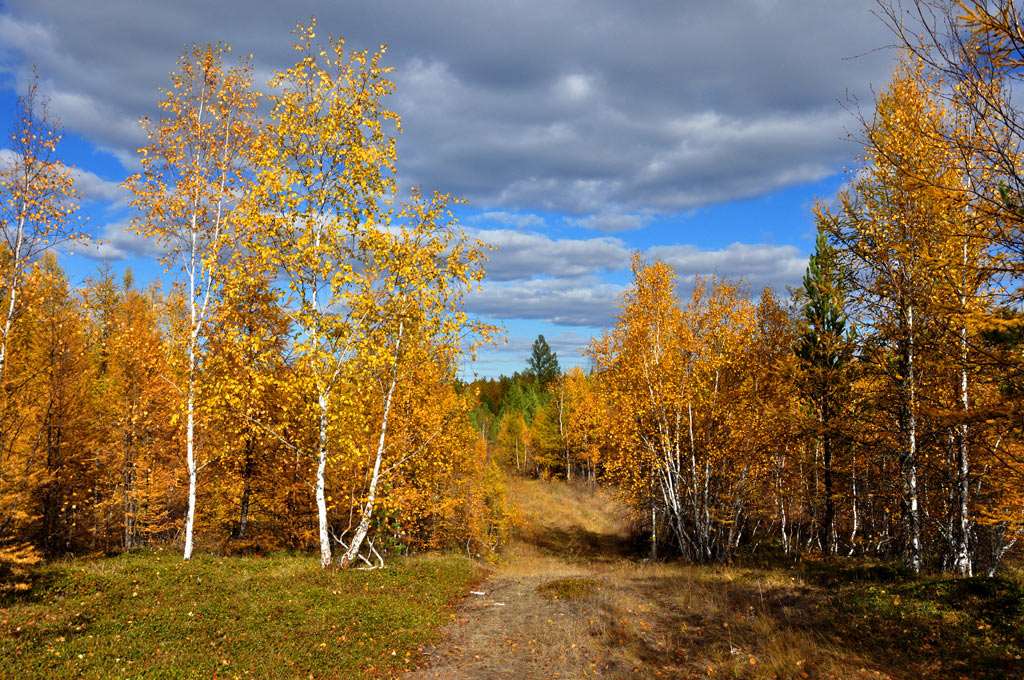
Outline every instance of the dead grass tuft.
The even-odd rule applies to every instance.
[[[544,598],[548,600],[564,600],[568,601],[585,599],[593,594],[598,585],[598,581],[587,578],[578,578],[566,577],[543,583],[535,589]]]

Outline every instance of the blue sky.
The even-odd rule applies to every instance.
[[[400,181],[466,198],[458,217],[471,233],[495,245],[484,290],[467,298],[469,312],[508,328],[508,345],[487,349],[465,373],[506,374],[523,368],[533,339],[543,332],[565,366],[586,364],[580,353],[593,335],[614,322],[616,298],[627,284],[630,253],[637,250],[675,264],[683,287],[699,273],[746,278],[753,289],[797,285],[813,240],[812,202],[834,196],[858,147],[847,135],[858,128],[848,102],[857,96],[865,107],[889,79],[895,52],[881,48],[893,41],[868,0],[729,0],[713,3],[524,0],[496,4],[463,0],[372,2],[302,1],[262,7],[242,0],[214,2],[12,0],[0,4],[0,128],[10,129],[16,91],[35,64],[43,91],[66,129],[60,155],[77,168],[92,232],[108,240],[96,253],[60,255],[74,282],[81,282],[105,258],[118,270],[131,266],[141,280],[164,276],[152,245],[123,229],[131,215],[119,184],[135,167],[135,150],[145,141],[136,120],[153,109],[178,54],[191,42],[225,41],[239,54],[253,53],[258,83],[289,63],[292,26],[315,13],[321,34],[342,35],[355,49],[389,45],[386,59],[398,89],[389,103],[404,119],[398,148]]]

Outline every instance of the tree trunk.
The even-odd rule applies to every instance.
[[[953,571],[959,575],[972,576],[973,568],[970,551],[969,483],[968,430],[968,426],[965,422],[959,426],[957,439],[955,482],[956,520],[954,524],[955,537],[953,561]],[[969,406],[968,395],[968,380],[966,364],[967,346],[966,327],[961,327],[960,332],[961,365],[960,400],[964,417],[966,418]],[[967,301],[961,298],[962,307]]]
[[[832,556],[835,552],[834,529],[835,513],[834,502],[832,461],[833,455],[832,449],[833,445],[831,434],[827,432],[823,436],[822,448],[824,495],[824,502],[823,533],[822,554],[826,557]]]
[[[903,428],[904,448],[901,457],[901,463],[904,495],[903,510],[903,527],[905,535],[904,564],[915,574],[919,574],[922,567],[922,550],[920,532],[920,513],[916,463],[917,441],[914,322],[913,307],[907,309],[907,336],[904,345],[904,356],[905,372],[903,389],[904,395],[902,424]]]
[[[125,450],[123,476],[124,490],[124,548],[129,551],[137,546],[137,531],[138,501],[136,493],[135,477],[134,422],[134,416],[132,414],[129,428],[125,435]]]
[[[346,567],[358,557],[359,552],[369,530],[376,499],[376,495],[386,443],[390,410],[394,393],[399,377],[399,361],[404,329],[404,320],[399,323],[394,355],[391,380],[385,400],[380,433],[367,499],[364,505],[361,519],[353,538],[342,560],[342,567]]]
[[[653,491],[652,493],[650,505],[651,517],[650,552],[650,559],[652,562],[657,561],[658,557],[657,546],[658,541],[657,532],[656,509]]]
[[[318,513],[321,568],[329,567],[332,559],[327,517],[325,490],[325,473],[327,458],[327,437],[329,398],[327,394],[321,392],[318,400],[319,410],[319,436],[318,459],[315,493]]]
[[[248,515],[251,493],[251,483],[253,468],[253,448],[251,436],[247,436],[245,447],[245,465],[243,473],[243,492],[240,501],[240,512],[238,528],[235,537],[238,539],[245,539],[247,532]]]
[[[186,431],[187,461],[189,484],[185,539],[183,560],[190,560],[193,552],[193,539],[196,503],[197,469],[194,447],[194,401],[192,380],[190,376],[188,391],[186,411],[187,422]]]
[[[852,526],[849,540],[850,546],[848,556],[852,556],[855,551],[855,543],[858,530],[858,492],[856,472],[856,451],[855,448],[852,454],[851,468],[852,502]]]

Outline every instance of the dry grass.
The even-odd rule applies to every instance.
[[[543,583],[537,587],[536,591],[547,600],[563,600],[567,601],[584,599],[590,597],[598,586],[598,581],[593,579],[566,577]]]
[[[456,655],[423,678],[493,680],[500,678],[706,678],[863,680],[886,677],[911,679],[1019,677],[1014,632],[996,621],[960,611],[951,631],[941,631],[954,601],[954,589],[945,594],[941,611],[934,609],[935,595],[912,584],[903,587],[904,610],[915,597],[915,612],[890,612],[893,598],[887,584],[857,583],[849,587],[823,584],[809,568],[773,568],[646,562],[629,535],[629,516],[612,495],[599,488],[551,481],[516,479],[509,484],[522,516],[515,541],[505,553],[495,576],[484,585],[488,595],[471,600],[452,645]],[[931,647],[915,643],[911,638],[917,633],[933,635]],[[1014,599],[1000,593],[978,595],[988,603]],[[831,577],[838,565],[822,565]]]
[[[512,493],[522,512],[517,542],[507,554],[502,566],[504,573],[521,577],[529,574],[542,577],[554,593],[563,589],[562,584],[590,583],[586,598],[559,598],[558,624],[544,630],[544,654],[560,661],[550,670],[572,677],[598,676],[607,677],[822,678],[875,678],[884,676],[848,650],[840,650],[812,630],[811,612],[816,596],[795,576],[772,570],[753,571],[721,566],[696,566],[679,563],[648,562],[635,553],[628,512],[609,491],[588,485],[521,479],[512,482]]]

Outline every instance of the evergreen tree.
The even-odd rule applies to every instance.
[[[824,488],[824,515],[819,525],[824,555],[835,553],[835,507],[834,458],[840,437],[843,405],[849,400],[853,351],[853,333],[847,329],[847,319],[844,313],[845,294],[841,270],[834,251],[828,243],[824,232],[819,228],[815,251],[810,257],[803,284],[806,299],[803,309],[803,331],[797,342],[796,353],[800,361],[800,380],[803,393],[814,416],[813,430],[820,448]]]
[[[528,373],[535,377],[541,388],[559,377],[561,373],[557,358],[557,354],[553,352],[541,333],[533,344],[531,356],[528,361],[527,367]]]

